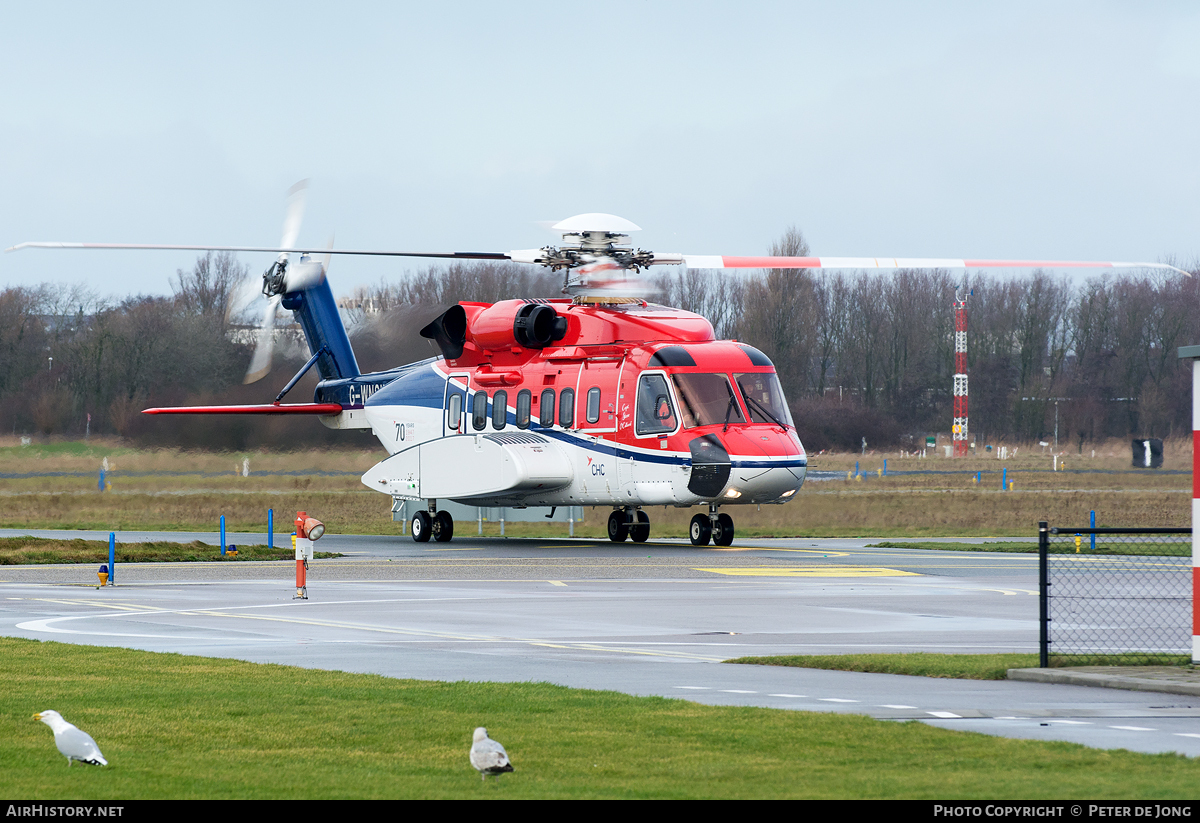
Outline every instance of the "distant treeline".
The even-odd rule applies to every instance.
[[[229,448],[373,445],[364,433],[329,431],[312,419],[145,416],[140,409],[158,405],[269,402],[308,356],[300,346],[278,346],[274,372],[258,384],[241,385],[253,345],[245,326],[261,313],[262,300],[242,309],[236,296],[249,271],[230,255],[208,254],[174,278],[171,297],[136,296],[113,303],[76,287],[11,288],[0,292],[0,427],[13,434],[48,435],[118,434],[142,445]],[[971,433],[979,444],[1052,438],[1057,407],[1060,444],[1082,449],[1089,442],[1133,434],[1160,437],[1191,430],[1191,368],[1177,359],[1177,347],[1200,343],[1200,291],[1196,280],[1177,275],[1135,273],[1077,281],[1038,271],[1018,279],[971,273],[967,285]],[[830,273],[779,271],[744,273],[669,270],[654,273],[661,301],[709,317],[718,336],[748,342],[771,356],[781,376],[801,438],[809,450],[857,448],[864,436],[872,448],[916,445],[926,433],[950,431],[954,361],[954,295],[964,276],[956,272]],[[349,309],[355,353],[364,372],[388,368],[438,353],[417,331],[431,318],[457,301],[561,296],[562,276],[515,264],[456,263],[429,268],[356,293]],[[772,248],[772,254],[807,255],[807,244],[794,229]],[[289,402],[310,400],[315,380],[310,374],[287,398]]]

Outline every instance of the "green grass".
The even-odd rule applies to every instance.
[[[985,680],[1005,680],[1009,668],[1038,668],[1040,660],[1038,654],[967,654],[895,653],[891,654],[796,655],[739,658],[723,661],[727,663],[782,666],[946,678]],[[1049,662],[1052,667],[1155,665],[1190,667],[1191,659],[1183,655],[1052,655]]]
[[[433,683],[222,660],[0,638],[0,795],[33,799],[248,798],[988,798],[1193,798],[1200,795],[1200,763],[1184,757],[1089,749],[1078,745],[999,738],[855,716],[739,707],[711,707],[678,700],[569,689],[545,684]],[[67,768],[47,728],[31,715],[52,707],[96,738],[110,766]],[[473,728],[480,724],[507,747],[516,772],[483,784],[466,760]]]
[[[193,541],[188,544],[169,542],[117,543],[114,552],[117,562],[158,562],[288,560],[295,559],[294,549],[289,548],[269,548],[264,545],[239,545],[236,557],[229,555],[222,559],[219,547]],[[106,563],[109,555],[107,541],[77,539],[66,540],[20,536],[0,539],[0,565],[60,564],[65,563]],[[314,552],[314,558],[327,558],[342,557],[340,553]]]
[[[723,661],[727,663],[769,665],[922,676],[929,677],[986,680],[1004,680],[1009,668],[1033,668],[1039,665],[1038,654],[964,654],[902,653],[895,654],[799,655],[762,657],[746,657]]]
[[[1172,556],[1176,557],[1191,556],[1192,548],[1190,541],[1161,543],[1150,542],[1110,543],[1098,542],[1094,552],[1090,547],[1089,536],[1084,535],[1078,553],[1072,542],[1063,542],[1060,535],[1049,547],[1050,554],[1071,554],[1111,556],[1116,555],[1141,556]],[[909,541],[885,541],[868,545],[867,548],[916,549],[954,551],[1037,553],[1039,548],[1037,543],[1022,543],[1017,541],[976,543]]]

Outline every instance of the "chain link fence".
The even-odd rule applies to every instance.
[[[1041,666],[1068,665],[1160,665],[1180,662],[1180,655],[1190,659],[1192,648],[1192,553],[1191,529],[1149,528],[1052,528],[1044,521],[1039,526],[1041,617]]]

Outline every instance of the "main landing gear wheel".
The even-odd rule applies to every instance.
[[[712,530],[712,541],[714,545],[721,546],[728,546],[732,544],[734,537],[734,524],[732,519],[728,514],[722,513],[718,515],[717,521]]]
[[[432,520],[432,533],[437,542],[449,542],[453,537],[454,524],[452,516],[446,511],[442,510],[437,512],[436,516]]]
[[[414,541],[421,543],[429,541],[432,530],[432,522],[428,512],[422,511],[418,511],[414,516],[411,522],[411,533]]]
[[[616,542],[624,542],[629,534],[629,527],[626,521],[626,513],[622,510],[615,510],[610,513],[607,526],[608,536],[611,541]]]
[[[703,546],[708,545],[712,530],[708,515],[704,514],[697,514],[691,519],[689,529],[689,535],[692,545],[697,546]]]
[[[638,510],[636,513],[638,523],[629,526],[629,531],[631,539],[637,543],[643,543],[648,540],[650,533],[650,521],[648,515],[644,511]]]

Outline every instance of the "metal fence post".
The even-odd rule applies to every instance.
[[[1039,649],[1039,668],[1048,668],[1048,657],[1049,637],[1048,624],[1049,620],[1048,609],[1048,561],[1049,533],[1048,522],[1040,521],[1038,525],[1039,567],[1039,620],[1040,626]]]

